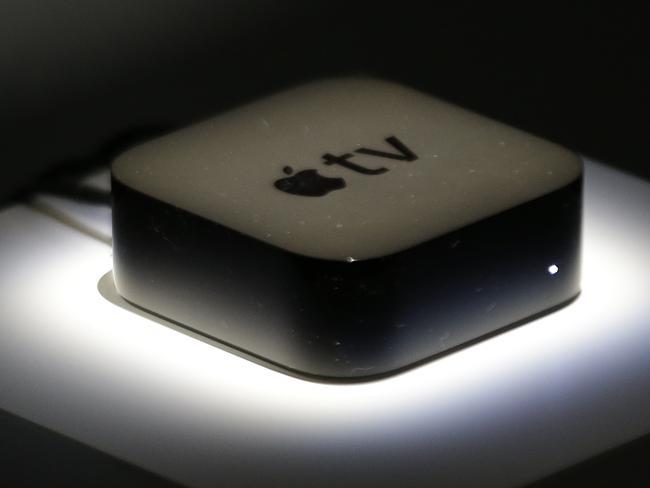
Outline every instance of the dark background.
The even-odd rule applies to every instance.
[[[51,176],[52,169],[105,162],[128,141],[191,122],[301,81],[327,75],[366,74],[397,80],[537,134],[642,177],[650,178],[646,147],[650,125],[647,15],[625,3],[574,2],[558,5],[519,2],[519,6],[461,1],[441,4],[398,0],[394,2],[219,0],[113,2],[98,0],[0,0],[0,203],[19,198]],[[88,485],[100,478],[109,485],[167,486],[166,482],[0,411],[2,474],[30,486],[47,480],[50,486]],[[622,482],[636,485],[650,479],[647,468],[650,442],[647,437],[544,481],[540,486],[605,486]]]
[[[571,2],[556,7],[546,2],[510,4],[459,1],[442,4],[401,0],[391,2],[339,1],[204,0],[115,2],[107,0],[0,0],[0,125],[1,131],[0,158],[4,175],[0,180],[0,200],[25,189],[51,167],[69,161],[107,157],[122,135],[137,134],[143,129],[162,130],[181,125],[310,78],[328,75],[369,74],[401,81],[643,176],[650,177],[646,154],[650,118],[647,15],[624,3]]]

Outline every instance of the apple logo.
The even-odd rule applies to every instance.
[[[282,171],[288,175],[293,175],[288,177],[279,179],[274,182],[274,185],[277,189],[286,193],[303,196],[313,196],[311,197],[323,196],[332,191],[344,188],[346,185],[343,178],[336,177],[334,178],[322,176],[314,169],[303,170],[293,174],[293,169],[289,166],[285,166]]]

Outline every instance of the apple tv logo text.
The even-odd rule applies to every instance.
[[[286,193],[295,195],[316,197],[325,195],[332,191],[347,187],[345,181],[342,177],[327,177],[322,175],[315,169],[302,170],[296,173],[292,167],[284,166],[283,171],[290,176],[278,179],[274,183],[275,188]],[[395,136],[390,136],[384,140],[397,152],[390,152],[364,147],[354,150],[354,153],[387,159],[410,162],[418,159],[417,155]],[[337,165],[352,171],[368,176],[379,175],[388,171],[387,167],[367,167],[351,161],[355,154],[347,153],[337,156],[325,152],[322,157],[322,163],[328,166]]]

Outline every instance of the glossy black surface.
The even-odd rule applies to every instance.
[[[397,371],[565,303],[579,293],[579,272],[582,180],[578,180],[558,190],[517,207],[399,253],[377,259],[354,262],[332,262],[296,255],[256,240],[132,190],[113,179],[114,276],[118,292],[130,302],[290,372],[314,378],[337,380],[361,380]]]

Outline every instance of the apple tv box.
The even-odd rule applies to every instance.
[[[130,303],[226,345],[259,362],[288,373],[317,380],[344,381],[364,380],[393,373],[550,311],[571,301],[580,291],[580,257],[582,162],[572,151],[395,83],[369,79],[346,78],[312,82],[135,147],[119,157],[112,165],[114,276],[117,291]]]

